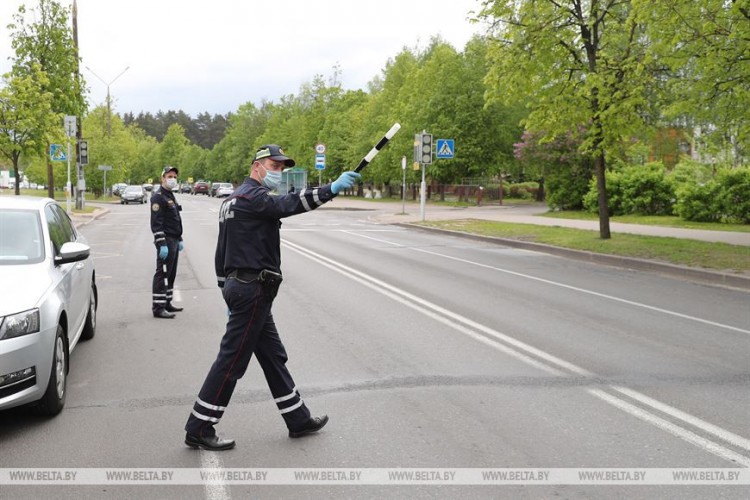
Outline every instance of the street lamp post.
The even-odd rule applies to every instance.
[[[121,76],[129,69],[129,66],[123,70],[113,79],[108,83],[93,71],[90,67],[86,66],[86,69],[89,71],[103,83],[107,86],[107,96],[106,98],[107,102],[108,124],[108,135],[111,135],[111,115],[112,117],[111,107],[110,86]]]
[[[404,215],[406,214],[405,209],[405,193],[406,185],[405,181],[406,161],[406,156],[402,156],[401,162],[402,170],[402,174],[403,178],[402,183],[402,214]]]

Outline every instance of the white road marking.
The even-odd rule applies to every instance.
[[[507,354],[524,363],[542,370],[555,376],[564,376],[571,374],[593,378],[598,378],[596,374],[500,332],[445,309],[422,298],[397,288],[374,277],[286,240],[282,240],[282,244],[301,255],[400,303],[454,328],[464,334]],[[750,467],[750,459],[708,439],[703,438],[688,430],[634,405],[620,398],[598,389],[587,389],[588,393],[633,416],[658,427],[685,441],[731,462]],[[736,446],[742,446],[750,443],[747,439],[637,392],[620,386],[607,385],[608,390],[619,392]],[[532,359],[529,354],[543,360]],[[514,347],[506,346],[499,342],[504,342]],[[545,365],[542,361],[555,366]]]
[[[750,458],[744,456],[700,436],[694,433],[646,411],[625,401],[598,389],[588,389],[587,392],[614,406],[631,415],[668,432],[692,444],[726,460],[736,463],[745,467],[750,467]]]
[[[750,330],[745,329],[692,316],[638,302],[593,291],[538,277],[516,272],[501,268],[427,250],[416,248],[410,248],[410,250],[448,259],[479,267],[528,279],[590,295],[609,300],[622,303],[689,320],[716,327],[734,331],[750,335]],[[404,245],[348,231],[343,231],[353,235],[392,245],[405,248]]]
[[[231,497],[227,484],[222,479],[218,479],[219,475],[217,473],[213,479],[209,479],[204,482],[205,497],[209,500],[229,500]],[[223,469],[223,462],[218,452],[208,451],[201,449],[199,452],[201,465],[201,469],[208,471],[219,471]]]

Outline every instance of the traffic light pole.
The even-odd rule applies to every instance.
[[[419,160],[422,170],[422,177],[420,187],[420,210],[421,220],[425,221],[426,189],[425,173],[426,169],[426,165],[432,163],[432,135],[423,130],[421,134],[419,134],[419,140],[420,156]]]
[[[67,138],[67,177],[66,192],[67,210],[68,214],[71,214],[71,198],[72,194],[71,177],[71,138],[77,135],[77,127],[76,116],[72,115],[66,115],[64,118],[64,126]]]
[[[426,187],[425,174],[426,166],[423,162],[421,165],[422,175],[420,187],[420,209],[421,221],[425,222],[425,216],[426,194]]]

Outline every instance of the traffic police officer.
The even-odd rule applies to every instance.
[[[218,355],[205,380],[185,427],[186,433],[185,443],[190,447],[216,451],[234,448],[235,440],[218,438],[214,428],[225,412],[237,382],[244,374],[254,352],[263,371],[272,396],[292,438],[300,437],[320,430],[328,421],[328,416],[312,417],[286,366],[287,354],[279,336],[271,311],[272,303],[281,282],[280,219],[313,210],[334,198],[341,190],[351,188],[361,176],[356,172],[345,172],[331,184],[281,195],[272,195],[271,191],[279,187],[282,169],[296,165],[277,144],[263,145],[256,153],[249,176],[222,205],[219,214],[219,233],[215,257],[215,266],[218,282],[228,309],[229,317]]]
[[[181,212],[182,208],[177,202],[173,190],[177,188],[178,169],[167,165],[163,170],[161,178],[161,188],[151,195],[151,214],[150,223],[157,252],[156,267],[152,285],[152,311],[155,318],[175,318],[175,313],[184,309],[172,305],[174,281],[176,276],[179,252],[183,250]]]

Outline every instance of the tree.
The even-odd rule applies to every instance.
[[[493,90],[490,99],[510,103],[520,101],[528,103],[530,113],[524,124],[532,131],[544,131],[550,139],[581,127],[587,131],[580,152],[591,157],[594,165],[598,194],[600,238],[611,238],[605,179],[606,162],[621,153],[623,139],[645,126],[646,92],[653,74],[645,57],[643,28],[637,21],[638,17],[630,0],[606,1],[569,0],[564,2],[553,0],[489,0],[479,17],[491,21],[493,38],[488,54],[492,65],[486,80]]]
[[[47,76],[43,91],[52,94],[52,109],[59,119],[64,115],[82,116],[85,109],[85,102],[82,91],[83,85],[78,73],[78,59],[70,28],[68,24],[68,12],[59,2],[52,0],[38,0],[37,9],[32,11],[33,22],[27,23],[25,17],[27,13],[25,5],[21,5],[14,17],[14,23],[9,24],[8,28],[11,33],[11,45],[16,54],[13,64],[13,73],[20,76],[32,74],[36,63]],[[48,195],[54,198],[54,174],[51,161],[47,161]]]
[[[98,169],[99,165],[107,165],[113,168],[106,173],[107,184],[123,182],[130,179],[137,156],[138,146],[138,135],[135,128],[131,129],[126,127],[118,115],[111,115],[111,121],[107,107],[103,105],[95,108],[88,113],[84,120],[84,127],[88,131],[87,136],[89,147],[89,163],[85,168],[85,177],[87,181],[87,189],[99,193],[104,193],[108,187],[104,185],[104,172]]]
[[[0,89],[0,153],[11,161],[16,181],[15,186],[15,195],[20,194],[20,181],[19,162],[22,155],[28,157],[45,156],[45,150],[60,117],[52,111],[53,95],[45,90],[48,85],[46,74],[41,71],[38,65],[32,65],[30,74],[21,76],[3,75],[7,85]]]
[[[727,150],[735,163],[739,163],[750,154],[750,126],[746,111],[750,103],[750,3],[746,0],[716,0],[655,2],[648,0],[632,0],[639,8],[643,21],[647,22],[651,56],[661,62],[672,74],[668,84],[673,97],[670,106],[666,107],[665,114],[675,120],[692,123],[699,128],[702,146],[710,152],[722,153]]]
[[[183,157],[184,150],[188,147],[189,142],[185,135],[185,129],[180,125],[176,123],[169,127],[160,148],[158,171],[159,177],[161,174],[161,169],[168,165],[175,166],[180,170],[181,166],[180,162]]]

